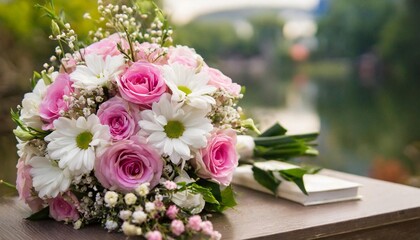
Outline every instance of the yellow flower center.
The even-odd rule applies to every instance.
[[[169,138],[178,138],[182,136],[185,130],[185,128],[183,124],[179,121],[175,120],[170,120],[164,127],[164,131]]]
[[[80,149],[88,149],[89,145],[91,142],[93,137],[92,133],[88,132],[82,132],[76,137],[76,141],[77,145]]]
[[[191,88],[190,90],[187,86],[183,86],[182,85],[178,86],[178,89],[183,92],[187,95],[190,95],[188,94],[192,93]]]

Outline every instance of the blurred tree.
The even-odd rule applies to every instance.
[[[37,38],[40,34],[49,35],[50,22],[48,18],[42,17],[43,12],[34,6],[37,4],[44,4],[49,1],[41,0],[30,1],[24,0],[12,0],[8,1],[0,2],[0,27],[7,29],[16,40],[28,44],[32,44],[34,39]],[[57,10],[65,9],[66,19],[73,24],[73,29],[83,36],[87,35],[88,31],[93,26],[92,22],[83,19],[83,13],[88,12],[95,16],[96,16],[96,0],[74,0],[70,1],[62,0],[55,0],[54,4]]]
[[[394,8],[394,1],[390,0],[374,0],[370,1],[360,0],[354,0],[350,1],[344,0],[335,0],[330,2],[330,8],[320,19],[318,23],[318,34],[319,44],[318,55],[329,57],[354,57],[372,50],[375,44],[379,41],[381,30],[393,12]]]
[[[12,0],[0,2],[0,35],[2,36],[0,42],[0,77],[3,81],[0,85],[0,95],[7,94],[20,94],[29,89],[29,85],[27,81],[32,74],[32,70],[39,70],[43,64],[49,57],[53,53],[56,42],[51,41],[47,38],[50,34],[50,21],[47,17],[43,17],[43,12],[34,6],[37,4],[44,4],[48,1],[40,0],[31,1],[23,0]],[[75,0],[71,1],[59,0],[54,1],[57,11],[65,9],[66,18],[71,23],[76,32],[82,36],[86,36],[93,23],[83,19],[83,13],[90,12],[94,17],[96,12],[96,0]]]
[[[420,98],[419,92],[420,86],[419,75],[420,77],[420,28],[417,26],[420,21],[420,1],[414,0],[405,0],[399,5],[398,12],[386,26],[379,45],[380,52],[384,60],[386,68],[385,81],[382,90],[386,95],[389,102],[393,102],[395,119],[396,125],[404,125],[403,141],[406,146],[411,142],[420,141],[420,126],[419,122],[420,112],[419,106]],[[412,172],[414,173],[416,168],[411,161]]]
[[[176,44],[187,45],[195,49],[206,61],[215,62],[219,59],[229,56],[238,52],[242,49],[243,44],[241,44],[240,39],[236,36],[233,25],[228,22],[192,22],[186,25],[176,27],[174,36]]]
[[[279,48],[281,41],[281,31],[284,23],[277,15],[269,14],[262,14],[248,19],[242,19],[250,24],[252,31],[250,38],[241,38],[238,33],[232,21],[225,20],[223,21],[207,21],[198,19],[186,25],[176,26],[175,37],[175,43],[185,45],[191,46],[207,60],[215,62],[221,59],[242,57],[247,58],[259,55],[263,55],[268,58],[266,62],[273,62],[279,53]],[[282,50],[282,53],[286,54],[287,50]]]
[[[409,90],[418,91],[418,87],[414,87],[413,85],[420,86],[420,81],[418,81],[420,74],[420,63],[419,59],[420,55],[420,28],[417,26],[420,21],[420,1],[414,0],[406,0],[401,4],[398,12],[386,26],[383,32],[382,39],[380,43],[380,49],[383,57],[387,64],[387,72],[390,79],[392,79],[390,83],[395,87],[404,88],[401,90]]]

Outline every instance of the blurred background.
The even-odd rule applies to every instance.
[[[307,162],[327,168],[420,187],[420,27],[420,1],[412,0],[236,0],[162,0],[158,2],[169,15],[175,31],[175,43],[194,47],[210,66],[216,67],[240,84],[246,86],[247,91],[241,105],[246,109],[246,113],[256,119],[263,130],[277,120],[292,133],[320,131],[319,144],[320,156]],[[17,160],[15,141],[12,132],[14,126],[9,116],[10,108],[15,108],[30,89],[29,79],[33,70],[41,70],[43,64],[53,52],[55,43],[48,40],[50,23],[34,5],[45,1],[11,0],[0,0],[0,179],[14,183],[16,175],[15,167]],[[86,36],[91,23],[81,18],[85,12],[96,13],[96,0],[54,0],[56,7],[65,10],[68,18],[77,32],[82,36]],[[10,194],[4,186],[0,186],[0,194]]]

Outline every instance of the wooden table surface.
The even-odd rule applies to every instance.
[[[223,234],[223,239],[341,239],[420,239],[420,189],[328,170],[323,170],[323,174],[329,175],[357,182],[363,185],[359,192],[363,195],[363,200],[304,207],[296,203],[281,199],[277,199],[267,194],[257,192],[238,186],[234,186],[237,193],[238,206],[234,209],[227,210],[224,215],[217,215],[212,218],[215,228]],[[108,233],[99,226],[89,226],[79,230],[74,230],[71,225],[67,225],[49,220],[35,222],[24,220],[29,214],[28,209],[15,198],[0,198],[0,239],[102,239],[125,239],[124,235],[117,233]]]

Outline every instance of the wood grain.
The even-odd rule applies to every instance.
[[[215,228],[223,234],[223,239],[332,239],[397,239],[420,239],[420,189],[405,186],[328,170],[324,170],[323,173],[329,175],[357,182],[363,185],[360,191],[364,199],[360,201],[353,201],[305,207],[293,202],[281,199],[277,199],[269,195],[241,187],[235,186],[238,197],[238,205],[235,209],[227,210],[225,214],[216,214],[212,219]],[[79,230],[74,230],[71,225],[66,225],[50,220],[35,222],[24,220],[29,214],[28,209],[19,201],[15,198],[0,198],[0,239],[4,240],[15,239],[85,239],[125,239],[124,235],[116,233],[108,233],[99,226],[89,226]]]

